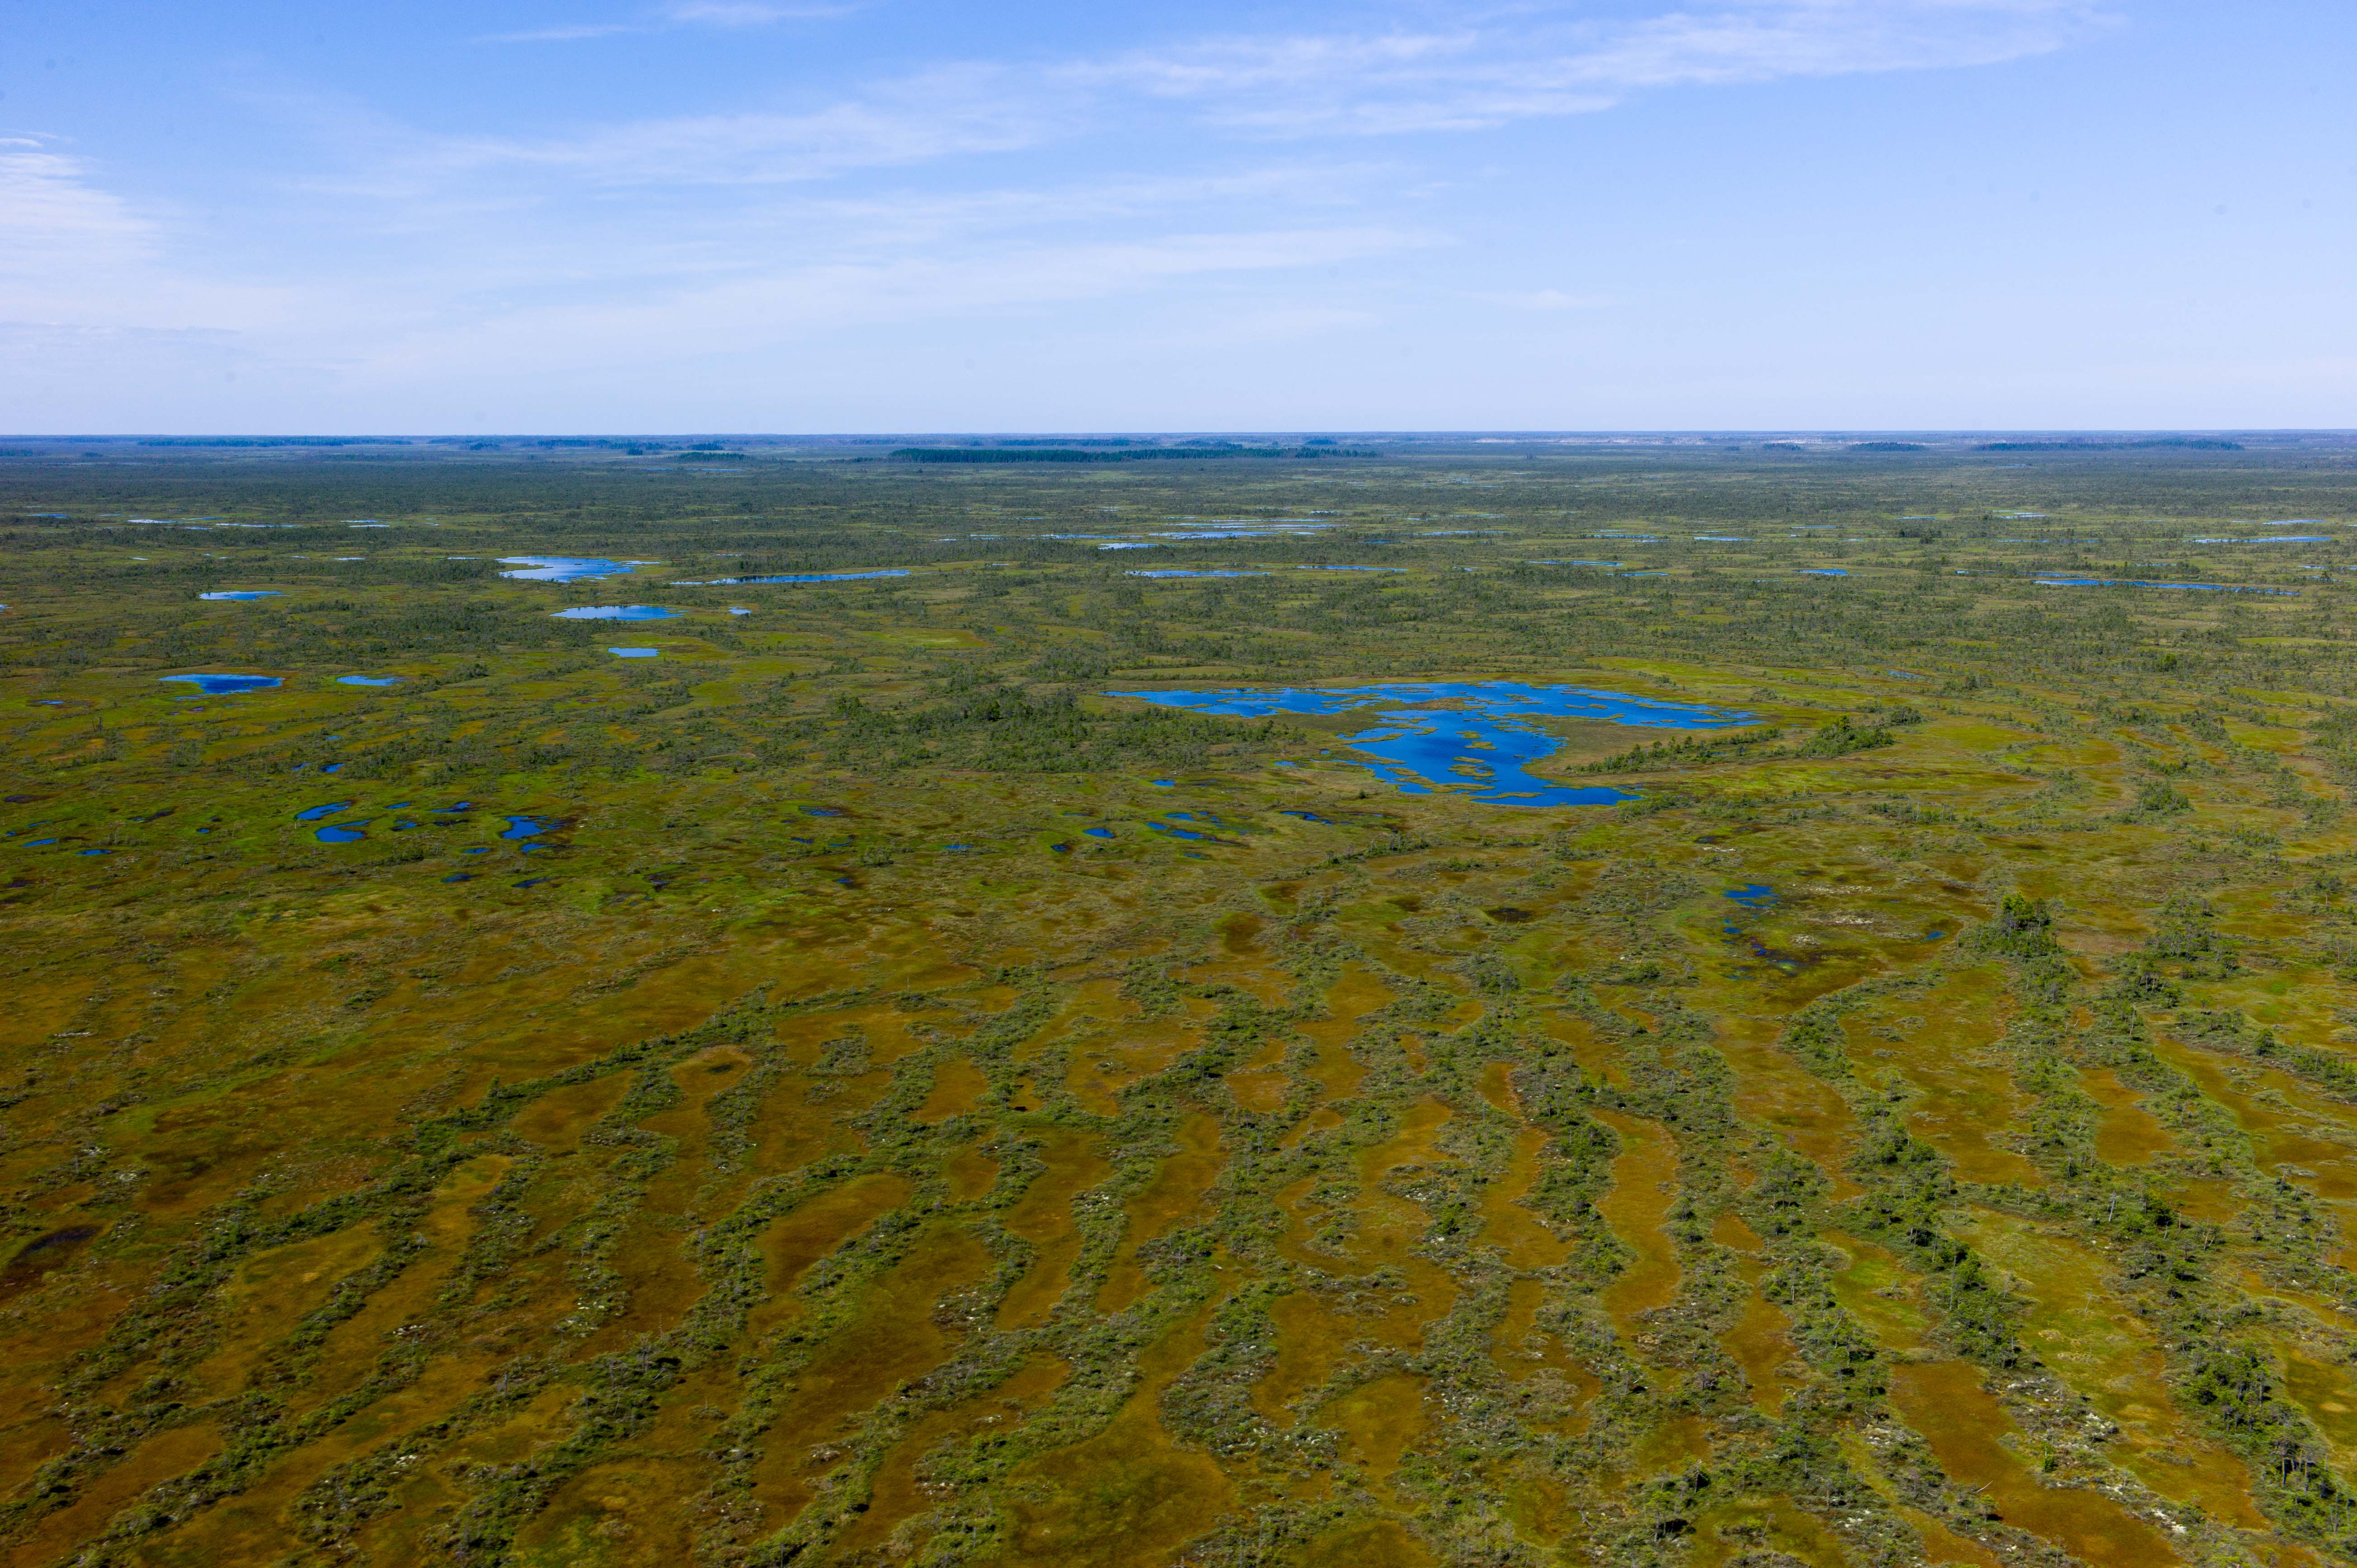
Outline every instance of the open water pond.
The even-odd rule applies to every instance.
[[[607,650],[610,655],[622,658],[660,658],[661,650],[652,648],[630,647],[610,647]]]
[[[396,676],[346,675],[337,678],[337,683],[367,687],[387,687],[401,682],[404,678]]]
[[[1125,574],[1135,577],[1157,579],[1229,578],[1254,577],[1272,575],[1265,572],[1231,570],[1197,570],[1175,569],[1133,570]]]
[[[307,822],[317,821],[337,814],[350,808],[354,802],[348,800],[326,803],[296,813],[296,820]]]
[[[622,575],[640,565],[661,564],[653,561],[616,561],[608,559],[540,556],[499,557],[501,564],[521,568],[500,573],[501,576],[518,580],[563,583]]]
[[[364,830],[371,819],[364,819],[356,822],[323,826],[316,831],[315,837],[318,842],[332,843],[344,843],[361,842],[366,838]]]
[[[214,601],[253,601],[273,596],[284,596],[277,591],[221,591],[199,593],[198,596],[200,600]]]
[[[680,612],[660,607],[641,605],[607,606],[576,607],[552,613],[552,618],[580,620],[600,619],[605,620],[637,621],[659,620],[676,617]]]
[[[1612,802],[1634,798],[1612,787],[1561,785],[1530,775],[1525,765],[1554,754],[1562,743],[1529,721],[1539,716],[1599,720],[1646,727],[1713,728],[1742,723],[1751,715],[1594,689],[1505,682],[1389,683],[1358,688],[1122,692],[1113,693],[1199,713],[1265,717],[1279,714],[1334,714],[1367,706],[1383,723],[1341,739],[1342,745],[1380,760],[1363,764],[1406,792],[1460,791],[1484,802],[1544,807]]]
[[[198,692],[175,695],[217,695],[274,688],[282,684],[281,677],[225,673],[192,673],[160,677],[158,681],[187,682],[197,686]]]

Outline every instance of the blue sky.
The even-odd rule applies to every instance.
[[[2356,7],[2311,0],[1602,0],[1598,3],[942,4],[934,0],[485,0],[388,5],[18,0],[0,47],[0,430],[22,433],[2210,427],[2357,426]]]

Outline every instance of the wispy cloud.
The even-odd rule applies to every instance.
[[[785,5],[757,3],[752,0],[682,0],[666,7],[664,16],[675,23],[736,27],[768,26],[785,21],[831,18],[850,15],[859,7],[851,4],[822,4]]]
[[[1735,0],[1607,23],[1548,2],[1480,12],[1432,0],[1447,26],[1230,36],[1043,62],[1037,54],[893,70],[710,112],[584,124],[509,117],[502,134],[428,134],[350,101],[333,110],[269,107],[328,159],[284,177],[281,199],[238,211],[236,226],[272,235],[274,255],[244,263],[186,211],[123,198],[61,143],[0,137],[0,342],[94,387],[129,378],[392,390],[433,404],[450,384],[583,385],[792,358],[801,344],[856,367],[898,328],[923,353],[963,333],[1039,344],[1132,343],[1180,358],[1196,348],[1374,335],[1426,298],[1489,306],[1503,338],[1530,338],[1621,319],[1544,322],[1527,313],[1572,313],[1629,304],[1557,285],[1476,294],[1526,279],[1627,283],[1558,252],[1451,283],[1389,260],[1454,245],[1470,203],[1446,200],[1465,136],[1486,127],[1596,111],[1659,90],[1984,64],[2060,48],[2104,22],[2083,0]],[[639,0],[641,9],[519,38],[589,40],[627,32],[767,28],[838,9],[751,0]]]
[[[153,249],[153,229],[118,199],[92,185],[81,160],[58,150],[48,137],[0,137],[0,231],[10,238],[0,249],[0,275],[24,281],[45,276],[59,268],[110,267],[148,256]]]
[[[855,170],[967,154],[1013,151],[1037,145],[1051,136],[1058,122],[1052,109],[1011,86],[998,68],[978,66],[945,69],[886,85],[866,95],[802,113],[753,113],[643,121],[573,136],[533,139],[450,138],[430,145],[424,157],[447,168],[487,171],[504,166],[568,173],[594,182],[621,185],[650,183],[769,184],[824,178]]]
[[[831,103],[789,113],[755,113],[645,121],[554,138],[449,141],[439,155],[454,165],[564,170],[597,183],[768,183],[823,178],[858,169],[968,154],[1009,152],[1091,134],[1155,107],[1236,135],[1286,139],[1474,132],[1520,121],[1600,112],[1649,91],[1982,65],[2057,50],[2106,23],[2093,0],[1738,0],[1612,24],[1580,19],[1558,4],[1522,6],[1448,30],[1226,36],[1150,50],[1032,65],[959,63],[876,84]],[[754,25],[818,9],[725,0],[679,0],[663,24]]]
[[[1483,302],[1522,310],[1555,312],[1607,308],[1619,302],[1608,296],[1575,294],[1555,288],[1544,288],[1534,291],[1480,294],[1472,296]]]
[[[1523,119],[1598,112],[1649,90],[1995,63],[2059,49],[2105,22],[2104,13],[2087,0],[1760,0],[1610,24],[1572,19],[1558,6],[1533,7],[1482,24],[1448,31],[1231,37],[1067,67],[1076,80],[1124,85],[1149,96],[1190,105],[1214,123],[1261,134],[1391,134],[1486,129]]]
[[[572,42],[697,27],[744,28],[768,27],[789,21],[826,19],[851,15],[860,7],[856,4],[813,0],[808,4],[771,4],[758,0],[677,0],[635,20],[568,25],[487,35],[477,41],[490,43]]]

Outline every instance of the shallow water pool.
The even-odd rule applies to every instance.
[[[662,564],[654,561],[619,561],[597,558],[522,556],[499,558],[502,564],[521,568],[500,573],[501,576],[522,581],[567,582],[624,575],[639,565]]]
[[[1572,786],[1529,775],[1526,765],[1555,753],[1561,742],[1528,721],[1539,715],[1598,720],[1647,727],[1716,728],[1745,722],[1749,714],[1599,690],[1507,682],[1402,682],[1338,689],[1293,688],[1113,693],[1199,713],[1265,717],[1281,714],[1333,714],[1367,706],[1383,723],[1340,739],[1342,745],[1378,760],[1361,764],[1410,793],[1462,792],[1484,803],[1544,806],[1608,803],[1634,798],[1609,786]]]
[[[660,607],[641,605],[627,606],[607,606],[576,607],[552,613],[552,618],[587,620],[647,621],[676,618],[681,612]]]
[[[187,682],[196,686],[199,692],[178,695],[209,695],[227,694],[280,687],[281,678],[258,675],[225,673],[192,673],[158,677],[161,682]]]

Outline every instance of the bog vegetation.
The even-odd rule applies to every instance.
[[[0,462],[0,1549],[10,1564],[1483,1564],[2320,1563],[2357,1560],[2357,697],[2341,542],[2357,504],[2348,450],[2323,442],[1645,444],[313,442],[26,444]],[[1117,693],[1500,679],[1707,706],[1726,722],[1691,730],[1541,717],[1538,775],[1605,793],[1580,807],[1479,802],[1484,747],[1445,743],[1405,790],[1365,766],[1400,702],[1272,716],[1190,713]],[[572,584],[502,576],[526,554],[622,564]],[[600,603],[679,611],[624,627],[552,615]],[[233,693],[162,676],[274,677]]]

